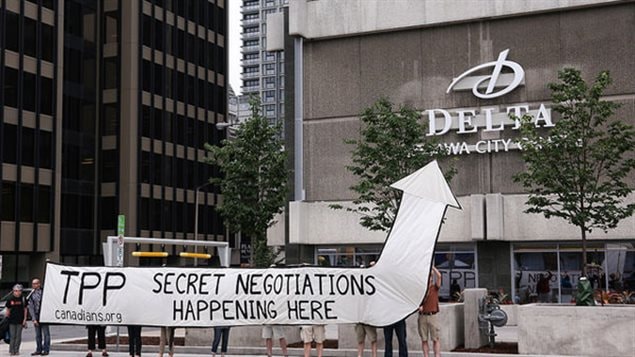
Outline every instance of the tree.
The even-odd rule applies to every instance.
[[[239,232],[251,237],[253,266],[266,267],[272,264],[277,254],[268,247],[266,233],[268,228],[275,223],[274,217],[281,212],[286,202],[287,182],[286,153],[280,135],[281,129],[280,125],[272,125],[260,113],[260,101],[256,98],[251,98],[250,105],[252,116],[236,128],[234,138],[223,140],[220,146],[205,145],[208,152],[208,162],[219,166],[222,177],[210,178],[211,182],[219,184],[224,198],[218,209],[230,231]]]
[[[617,226],[619,221],[631,215],[635,209],[635,204],[624,204],[624,198],[632,191],[625,180],[635,165],[632,153],[635,146],[635,134],[633,127],[618,120],[610,120],[619,104],[601,100],[604,91],[612,81],[608,71],[600,72],[593,84],[589,87],[577,69],[567,68],[559,72],[559,82],[548,85],[552,93],[553,111],[560,114],[560,118],[549,132],[543,135],[530,123],[531,117],[526,115],[521,119],[522,147],[522,155],[526,169],[513,177],[529,192],[527,213],[541,213],[547,218],[560,217],[579,228],[582,242],[583,258],[583,276],[587,275],[586,235],[596,228],[606,231]]]
[[[401,201],[401,192],[390,187],[391,184],[419,169],[432,160],[442,158],[448,155],[447,150],[441,148],[437,142],[426,137],[426,126],[421,120],[421,113],[407,106],[401,106],[396,110],[389,100],[381,98],[370,107],[363,110],[360,118],[362,126],[360,140],[346,140],[346,144],[355,145],[352,154],[353,164],[346,168],[360,179],[351,189],[359,195],[352,203],[356,206],[347,210],[361,214],[360,224],[370,229],[387,231],[391,228]],[[451,168],[446,171],[445,175],[448,180],[455,174],[455,170]],[[342,205],[330,205],[336,209],[343,209]]]

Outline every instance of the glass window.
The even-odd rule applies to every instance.
[[[155,19],[154,22],[154,45],[155,49],[160,50],[158,51],[163,51],[163,39],[164,41],[163,32],[163,23],[160,21]]]
[[[35,165],[35,130],[27,127],[23,127],[22,130],[21,146],[22,162],[23,165],[31,166]]]
[[[17,162],[17,126],[10,124],[5,123],[3,130],[2,142],[3,150],[3,160],[5,163],[16,164]]]
[[[36,34],[37,22],[25,16],[23,17],[24,21],[24,39],[23,46],[24,54],[32,57],[36,57],[36,45],[37,43],[36,38]]]
[[[54,57],[55,46],[55,42],[54,29],[53,27],[43,23],[41,25],[42,42],[41,40],[42,51],[41,55],[43,60],[50,62],[52,62]]]
[[[144,60],[142,66],[142,85],[143,91],[150,92],[152,92],[151,81],[152,72],[153,64],[148,61]]]
[[[40,130],[39,140],[40,138],[39,147],[39,154],[40,166],[41,168],[52,169],[53,156],[55,152],[52,145],[52,133],[48,131]]]
[[[19,202],[20,208],[20,220],[23,222],[33,222],[33,185],[29,184],[20,184],[20,204]]]
[[[101,167],[101,182],[113,182],[117,181],[118,151],[116,150],[102,150]]]
[[[111,104],[104,104],[103,107],[103,135],[118,135],[118,124],[117,105],[113,103]]]
[[[36,76],[28,72],[23,72],[23,82],[22,93],[23,109],[31,111],[35,111],[35,105],[36,81]]]
[[[49,186],[39,186],[38,197],[38,206],[37,208],[38,212],[37,223],[51,223],[51,190]]]
[[[143,29],[142,27],[143,35],[143,45],[150,47],[152,47],[153,40],[152,39],[152,35],[153,19],[149,16],[144,14],[143,17]]]
[[[18,90],[17,92],[18,84],[18,71],[14,69],[9,67],[4,68],[5,73],[4,86],[4,104],[12,107],[17,108],[18,98]]]
[[[42,6],[48,8],[52,10],[54,10],[54,5],[55,1],[53,0],[42,0]]]
[[[118,29],[117,12],[110,12],[105,14],[105,30],[104,39],[105,43],[117,43],[118,39]]]
[[[100,197],[100,225],[101,229],[108,229],[116,227],[118,209],[117,208],[117,201],[116,197]]]
[[[117,68],[117,63],[118,57],[109,57],[104,59],[104,84],[103,89],[113,89],[117,88],[117,81],[118,77]]]
[[[2,206],[1,219],[4,221],[15,221],[15,209],[14,205],[16,201],[16,196],[15,192],[16,184],[15,182],[3,181],[2,184]]]
[[[9,29],[13,29],[11,36],[5,36],[5,48],[15,52],[19,52],[19,40],[20,36],[19,27],[19,15],[10,11],[6,11],[5,24],[5,29],[7,29],[7,34]]]
[[[40,77],[40,109],[41,113],[48,115],[53,115],[53,105],[54,101],[53,80],[45,77]]]

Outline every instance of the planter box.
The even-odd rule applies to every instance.
[[[567,305],[535,304],[518,306],[518,340],[519,354],[550,355],[601,356],[633,356],[635,349],[635,305],[611,305],[590,307]]]

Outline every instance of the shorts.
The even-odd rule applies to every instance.
[[[262,338],[265,339],[271,339],[273,338],[278,339],[285,338],[284,331],[282,326],[272,325],[264,325],[262,331]]]
[[[359,344],[363,344],[367,335],[371,343],[377,342],[377,329],[373,326],[357,323],[359,324],[355,324],[355,330],[357,342]]]
[[[301,337],[304,343],[310,343],[314,340],[317,343],[322,343],[325,339],[325,325],[310,325],[308,326],[302,326],[301,333]]]
[[[438,341],[440,334],[440,328],[438,323],[437,314],[429,315],[420,314],[418,318],[418,331],[422,341],[428,341],[428,336],[434,341]]]

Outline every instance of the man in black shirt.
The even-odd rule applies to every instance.
[[[26,304],[26,300],[22,295],[23,286],[17,283],[13,288],[13,293],[10,299],[6,303],[7,316],[9,320],[9,329],[11,338],[9,352],[10,350],[10,356],[18,356],[21,343],[22,330],[26,327],[27,313]]]

